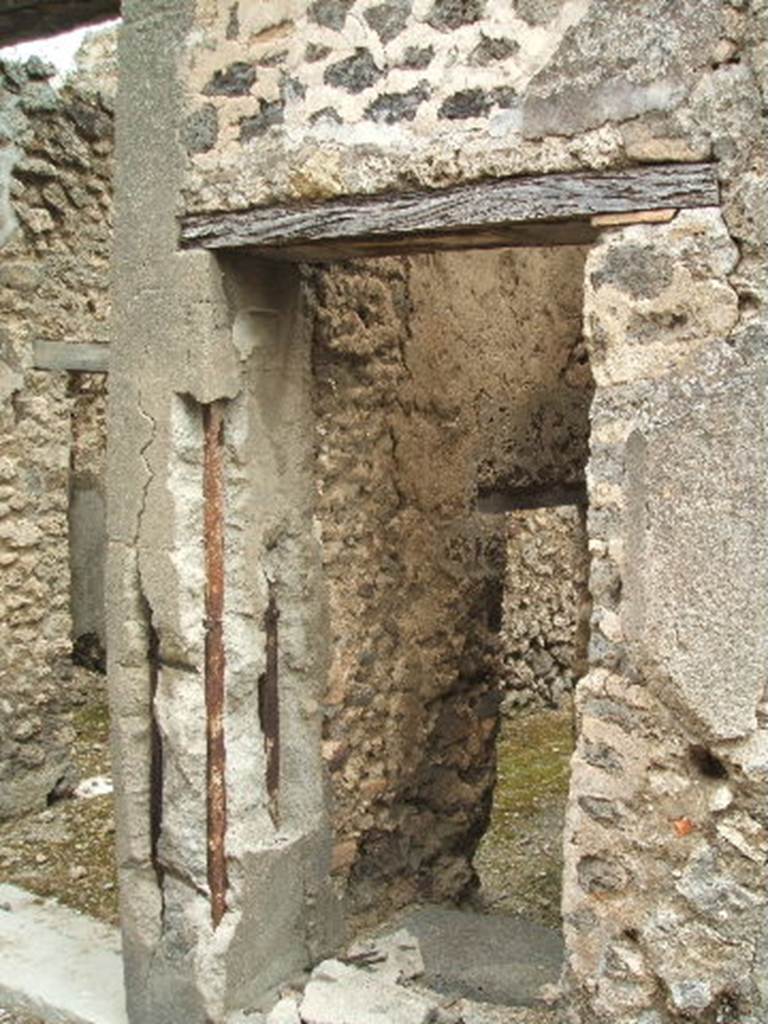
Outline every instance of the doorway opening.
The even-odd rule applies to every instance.
[[[561,872],[560,846],[573,736],[571,693],[584,667],[588,624],[585,470],[593,383],[581,330],[584,247],[473,250],[305,266],[305,300],[312,333],[313,396],[317,421],[316,472],[319,520],[330,599],[332,651],[322,749],[331,779],[335,836],[333,871],[351,932],[364,932],[413,904],[461,907],[467,912],[516,915],[558,931]],[[514,995],[499,989],[491,1002],[514,1001]]]

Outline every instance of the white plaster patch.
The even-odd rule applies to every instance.
[[[88,799],[111,794],[113,791],[113,783],[111,777],[104,775],[100,775],[87,778],[81,781],[75,789],[74,794],[75,798],[82,799]]]

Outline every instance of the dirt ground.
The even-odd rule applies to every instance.
[[[77,910],[111,923],[117,923],[117,894],[114,849],[114,817],[111,794],[84,799],[71,797],[59,800],[46,809],[0,825],[0,882],[13,884],[44,897],[52,897]],[[110,773],[105,677],[98,673],[76,667],[74,684],[83,695],[83,703],[72,715],[77,735],[74,755],[81,780]]]
[[[571,706],[557,711],[550,710],[510,717],[503,720],[497,744],[498,776],[490,826],[483,839],[475,859],[475,865],[481,880],[480,902],[483,908],[493,913],[515,913],[552,927],[559,927],[562,866],[562,835],[569,776],[569,763],[574,744],[572,710]]]

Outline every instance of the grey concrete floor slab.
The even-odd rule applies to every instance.
[[[128,1024],[125,1009],[119,933],[114,928],[10,885],[0,885],[0,1006],[32,1014],[51,1024]]]
[[[411,911],[397,920],[397,929],[404,929],[417,938],[426,971],[418,980],[419,984],[444,994],[460,996],[480,1002],[512,1007],[527,1007],[541,1005],[542,987],[557,984],[563,963],[564,949],[561,935],[558,931],[514,915],[486,914],[440,907],[423,907]]]

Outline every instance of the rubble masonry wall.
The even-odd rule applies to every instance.
[[[330,596],[331,658],[322,751],[331,774],[336,839],[334,870],[356,925],[410,901],[452,899],[468,894],[476,882],[471,859],[488,822],[495,771],[494,745],[499,713],[502,601],[523,635],[570,635],[586,576],[568,581],[576,547],[584,564],[585,539],[577,518],[560,517],[560,530],[549,531],[548,571],[560,584],[564,600],[540,602],[535,578],[518,558],[517,576],[527,579],[528,591],[504,599],[507,517],[478,510],[478,493],[508,494],[579,480],[583,477],[592,383],[581,334],[583,250],[574,249],[460,253],[352,262],[308,271],[308,313],[313,323],[314,400],[317,418],[317,509]],[[506,671],[533,701],[538,696],[510,660]],[[552,516],[535,521],[546,532]]]
[[[89,479],[103,499],[105,381],[33,369],[33,342],[107,342],[108,271],[111,237],[112,116],[95,95],[50,85],[51,69],[34,57],[25,64],[4,64],[0,70],[0,373],[0,675],[3,695],[0,704],[0,816],[11,816],[42,805],[57,786],[64,789],[73,781],[69,750],[72,732],[66,715],[78,698],[71,676],[72,635],[68,514],[71,493],[77,493],[80,469],[87,462]]]

